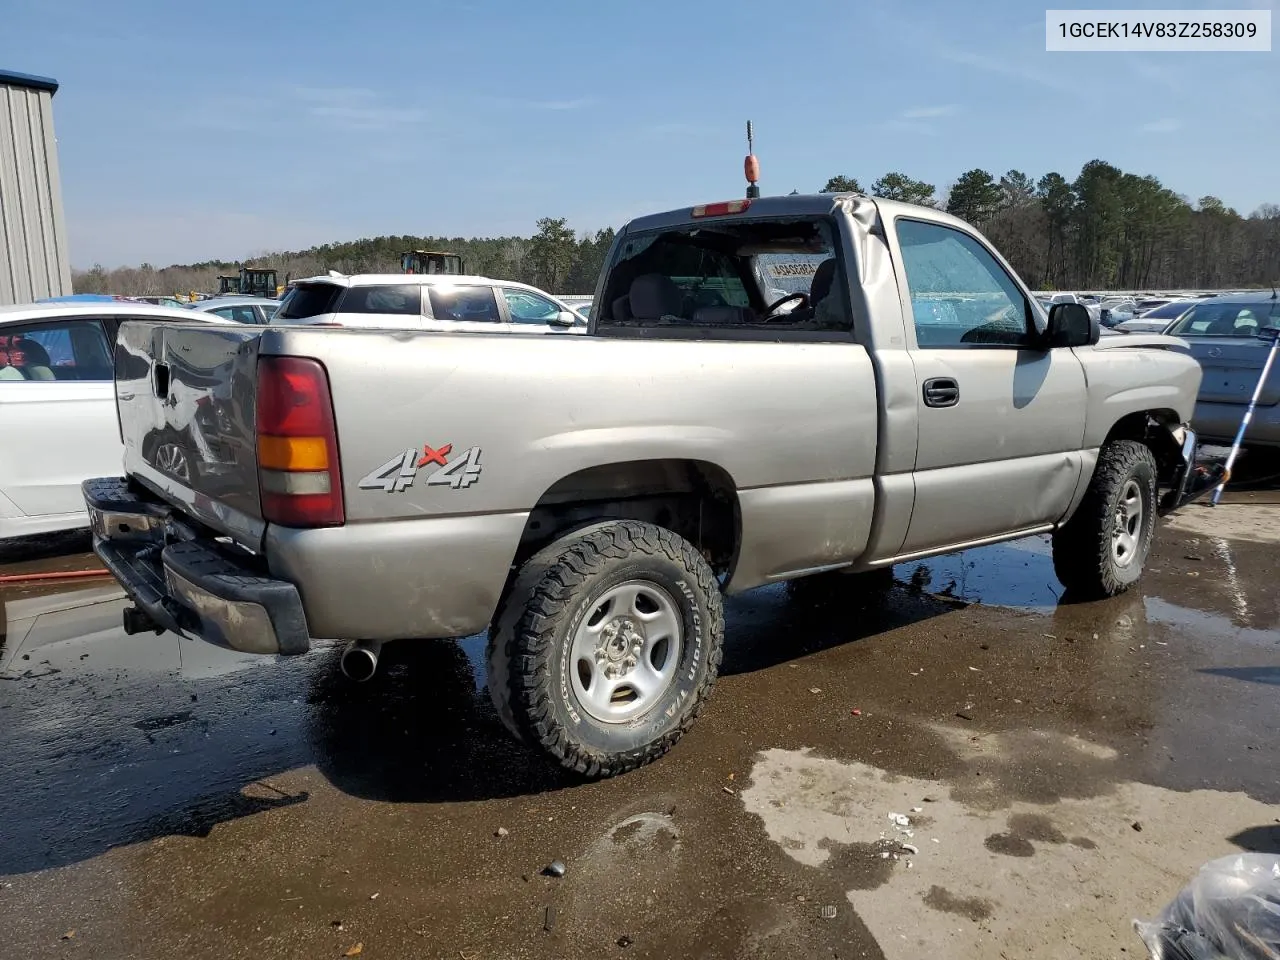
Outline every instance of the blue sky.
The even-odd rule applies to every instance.
[[[967,168],[1074,176],[1089,159],[1101,158],[1193,197],[1214,193],[1245,214],[1280,195],[1280,53],[1046,53],[1043,3],[989,0],[983,6],[940,0],[788,0],[645,0],[461,0],[388,3],[377,0],[224,0],[214,5],[157,0],[4,0],[0,67],[54,77],[63,85],[53,101],[73,264],[184,263],[381,234],[528,235],[540,216],[565,216],[579,231],[614,225],[640,213],[741,195],[745,120],[753,120],[764,193],[812,192],[838,172],[869,182],[894,169],[944,188]],[[1234,0],[1229,6],[1274,9],[1274,3]]]

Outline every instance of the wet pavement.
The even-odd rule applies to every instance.
[[[484,692],[483,639],[389,645],[376,679],[358,686],[340,676],[332,647],[287,660],[240,656],[170,635],[125,637],[118,627],[123,594],[107,579],[0,586],[0,924],[13,955],[108,957],[785,957],[1137,957],[1143,949],[1127,923],[1157,911],[1205,859],[1242,849],[1280,850],[1280,605],[1276,493],[1251,491],[1163,528],[1142,587],[1111,602],[1065,602],[1042,538],[899,566],[890,602],[875,610],[844,602],[812,608],[771,587],[731,600],[722,680],[694,729],[664,760],[617,780],[582,784],[507,739]],[[96,568],[73,538],[32,559],[0,564],[0,575]],[[561,879],[540,873],[554,859],[567,865]]]

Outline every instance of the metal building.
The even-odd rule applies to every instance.
[[[52,115],[52,99],[59,86],[55,80],[0,70],[0,304],[21,303],[72,293],[58,162]]]

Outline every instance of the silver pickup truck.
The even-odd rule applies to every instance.
[[[619,233],[596,290],[589,334],[577,338],[286,327],[231,328],[135,322],[122,327],[115,380],[127,475],[84,484],[98,554],[132,596],[126,630],[175,630],[241,651],[300,655],[318,638],[345,640],[348,674],[370,676],[384,641],[489,634],[489,691],[506,726],[565,766],[591,777],[615,775],[659,757],[681,737],[711,691],[722,655],[722,596],[781,581],[848,593],[883,581],[894,563],[1035,534],[1052,533],[1055,570],[1072,595],[1098,598],[1123,591],[1141,576],[1158,514],[1180,506],[1219,478],[1195,464],[1196,437],[1188,427],[1202,373],[1176,340],[1158,336],[1105,337],[1081,304],[1056,304],[1047,315],[998,253],[966,223],[934,210],[850,194],[731,201],[640,218]]]

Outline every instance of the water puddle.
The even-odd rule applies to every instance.
[[[1043,536],[974,549],[915,562],[901,564],[895,567],[895,577],[911,589],[972,603],[1012,608],[1043,614],[1053,614],[1063,590],[1054,572],[1049,537]]]
[[[1181,633],[1216,642],[1258,647],[1274,651],[1280,648],[1280,632],[1237,625],[1230,617],[1180,606],[1156,597],[1147,597],[1144,604],[1148,621],[1175,628]]]
[[[99,584],[45,595],[6,600],[4,604],[5,634],[0,650],[0,680],[32,680],[70,672],[139,671],[154,673],[178,673],[190,679],[213,678],[272,662],[272,658],[236,653],[169,633],[126,635],[121,627],[121,615],[128,602],[118,584]]]

